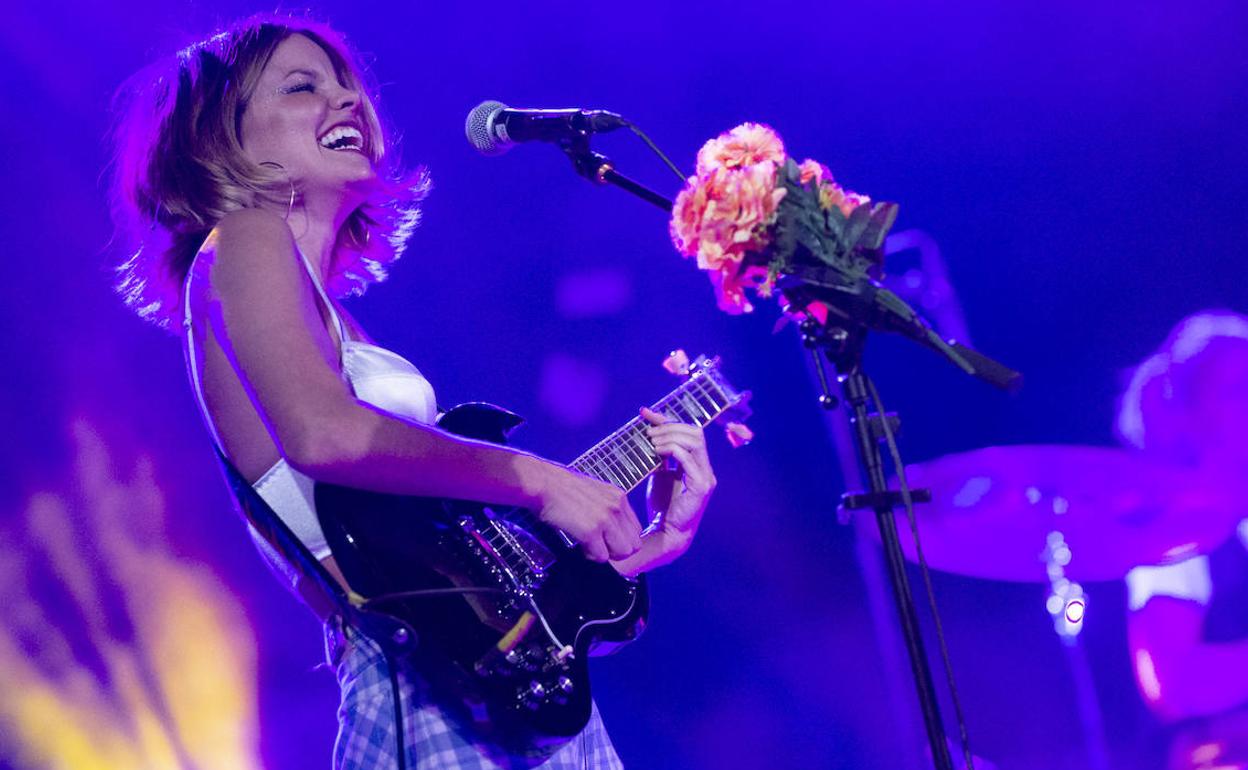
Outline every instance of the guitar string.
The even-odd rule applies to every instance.
[[[656,466],[650,458],[652,445],[644,439],[644,426],[637,417],[600,442],[571,464],[576,469],[586,471],[602,480],[623,488],[631,488],[647,476]],[[718,401],[716,392],[726,403],[730,401],[714,377],[718,370],[710,369],[689,380],[657,403],[656,411],[669,410],[675,415],[702,427],[724,411],[725,406]],[[646,461],[634,465],[639,458]],[[690,402],[697,408],[696,412],[690,406]]]
[[[649,475],[657,466],[658,455],[652,452],[652,446],[644,434],[644,425],[635,419],[602,442],[603,446],[595,449],[613,451],[614,467],[626,473],[627,487],[631,487]],[[681,413],[695,424],[701,427],[723,412],[723,408],[716,400],[711,390],[712,383],[705,377],[697,377],[656,405],[662,408],[668,408],[679,417]],[[711,405],[710,409],[700,401],[700,395]],[[700,415],[689,406],[690,401],[696,407]]]
[[[590,470],[597,464],[600,478],[628,490],[651,473],[662,460],[645,433],[646,424],[635,418],[594,447],[584,457],[585,470]],[[712,382],[709,377],[702,376],[691,379],[658,402],[656,411],[669,410],[679,417],[681,412],[696,425],[708,424],[724,410],[712,393]],[[532,579],[538,575],[537,560],[524,545],[500,523],[490,519],[491,533],[486,539],[503,563],[514,576]],[[699,399],[699,395],[705,398],[713,408],[709,411]],[[702,420],[689,406],[690,400],[701,414]]]

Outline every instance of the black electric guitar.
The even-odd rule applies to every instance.
[[[383,641],[393,653],[408,654],[434,683],[450,686],[464,701],[486,707],[490,721],[536,739],[575,736],[592,713],[586,657],[608,653],[639,636],[649,608],[644,577],[626,578],[609,565],[588,560],[572,540],[523,509],[500,511],[473,502],[387,495],[317,483],[316,506],[326,538],[354,594],[353,603],[385,629]],[[748,393],[739,393],[721,376],[717,360],[698,359],[689,369],[689,378],[652,407],[656,412],[693,425],[705,426],[724,413],[736,421],[747,415]],[[637,417],[569,464],[573,469],[628,491],[636,487],[663,463],[645,434],[646,423]],[[456,434],[499,443],[522,421],[517,415],[487,404],[465,404],[448,411],[438,425]]]

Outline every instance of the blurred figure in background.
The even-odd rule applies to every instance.
[[[1134,568],[1127,576],[1129,603],[1129,641],[1138,684],[1147,704],[1173,731],[1168,767],[1172,770],[1248,768],[1248,521],[1246,517],[1222,545],[1208,553],[1163,566]],[[1240,486],[1248,475],[1248,317],[1227,311],[1205,311],[1182,319],[1157,352],[1137,367],[1121,399],[1117,427],[1123,442],[1165,460],[1208,471],[1221,484]]]

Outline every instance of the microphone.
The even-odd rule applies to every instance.
[[[604,110],[564,109],[512,109],[498,101],[484,101],[468,114],[465,124],[465,133],[470,144],[485,155],[500,155],[518,143],[533,141],[552,142],[556,143],[579,136],[613,130],[629,125],[621,116]]]

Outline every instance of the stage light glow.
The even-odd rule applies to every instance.
[[[243,612],[208,570],[179,558],[169,547],[163,532],[164,503],[151,462],[140,460],[123,475],[90,425],[80,421],[73,429],[77,452],[75,477],[63,486],[74,494],[39,493],[25,507],[26,530],[22,536],[4,532],[3,541],[26,540],[16,553],[46,556],[50,570],[83,621],[79,625],[52,622],[19,567],[5,569],[0,606],[5,621],[0,631],[0,722],[25,762],[31,766],[85,770],[125,770],[142,767],[223,767],[258,770],[255,643]],[[74,658],[70,641],[78,639],[99,656],[95,671]]]
[[[958,507],[971,507],[979,503],[992,488],[991,478],[981,476],[969,478],[953,497],[953,504]]]
[[[1065,610],[1065,617],[1068,622],[1076,625],[1082,623],[1085,615],[1086,605],[1083,599],[1073,599],[1066,603]]]
[[[1198,554],[1199,543],[1193,542],[1189,542],[1172,548],[1166,551],[1163,555],[1166,562],[1177,562]]]
[[[1135,668],[1138,683],[1141,691],[1147,700],[1153,703],[1159,702],[1161,697],[1161,685],[1156,673],[1152,658],[1146,650],[1140,649],[1136,651],[1136,664]]]
[[[1209,765],[1218,759],[1222,754],[1225,746],[1220,742],[1211,742],[1199,745],[1192,750],[1190,755],[1193,764],[1197,766],[1205,766]]]

